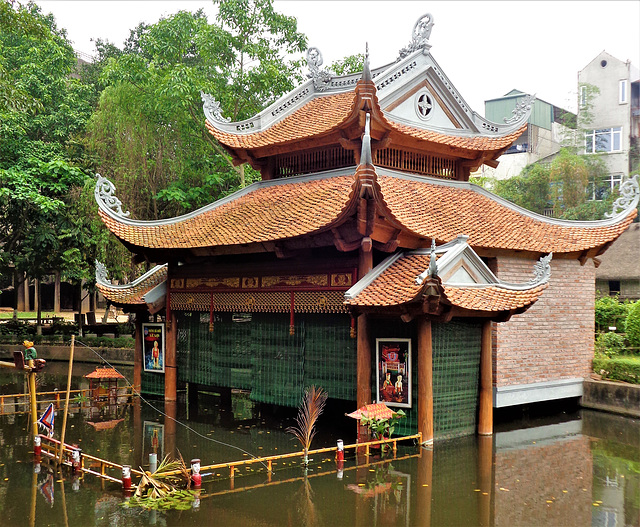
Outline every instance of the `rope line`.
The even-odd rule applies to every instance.
[[[90,350],[106,364],[122,376],[131,388],[133,393],[139,397],[146,404],[158,413],[171,420],[204,439],[227,447],[235,449],[255,459],[259,459],[258,456],[239,447],[204,435],[195,430],[191,427],[169,415],[157,408],[142,396],[140,392],[136,390],[134,386],[125,375],[116,368],[105,358],[94,349],[81,341],[75,340],[76,343],[81,345]],[[260,463],[268,470],[267,465],[263,462]]]

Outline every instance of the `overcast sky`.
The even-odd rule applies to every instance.
[[[383,1],[379,0],[333,1],[275,0],[276,11],[298,18],[298,30],[307,35],[309,44],[321,50],[325,66],[348,55],[363,52],[368,41],[372,68],[396,60],[400,49],[409,43],[414,23],[424,13],[431,13],[435,22],[430,39],[432,55],[472,108],[484,116],[484,101],[498,97],[516,88],[561,107],[575,111],[577,73],[604,50],[622,61],[630,60],[636,68],[640,67],[640,0],[610,1]],[[214,20],[216,10],[211,1],[168,1],[36,0],[45,13],[52,12],[60,27],[64,27],[77,50],[90,54],[95,51],[91,38],[107,39],[120,47],[132,28],[143,22],[152,23],[179,10],[205,9],[210,21]]]

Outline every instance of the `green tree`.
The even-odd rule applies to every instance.
[[[44,16],[35,4],[8,3],[2,0],[0,4],[0,58],[1,76],[10,82],[12,92],[0,83],[0,127],[0,272],[38,279],[57,270],[65,277],[79,284],[90,276],[92,259],[97,244],[88,225],[90,217],[77,215],[78,199],[87,179],[85,169],[89,163],[77,138],[83,133],[92,110],[91,97],[93,88],[77,78],[75,54],[63,30],[58,29],[52,15]]]
[[[98,170],[114,182],[122,199],[136,217],[157,219],[176,215],[204,205],[245,185],[244,166],[235,167],[227,153],[206,130],[200,91],[211,93],[220,101],[227,116],[237,121],[252,115],[293,87],[294,79],[299,76],[300,63],[287,59],[288,54],[302,51],[306,39],[297,32],[295,19],[275,13],[269,0],[239,1],[227,0],[219,3],[218,24],[210,24],[202,11],[191,13],[182,11],[151,25],[140,25],[133,31],[121,54],[114,53],[105,63],[100,78],[106,85],[91,124],[88,142],[97,160]],[[247,171],[247,179],[257,178],[256,171]]]
[[[625,329],[627,340],[632,348],[640,349],[640,301],[637,301],[629,305],[625,322]]]
[[[333,62],[329,68],[332,71],[339,76],[362,72],[364,65],[364,54],[357,54],[353,55],[347,56],[340,60]]]

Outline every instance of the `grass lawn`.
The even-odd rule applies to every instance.
[[[17,319],[27,319],[31,318],[33,319],[37,318],[37,312],[17,312]],[[13,319],[13,310],[9,311],[0,311],[0,319]],[[55,313],[51,312],[44,312],[44,310],[41,314],[41,318],[47,318],[55,316],[62,316]]]

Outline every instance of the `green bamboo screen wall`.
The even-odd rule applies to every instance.
[[[324,388],[332,398],[356,402],[356,340],[349,337],[350,319],[344,315],[297,314],[295,320],[295,335],[289,335],[289,317],[283,314],[253,313],[247,322],[234,322],[231,313],[215,314],[214,331],[209,332],[209,313],[179,311],[177,353],[179,381],[211,386],[230,387],[251,390],[251,400],[293,407],[298,405],[305,387],[313,384]],[[447,438],[475,433],[478,396],[481,332],[480,322],[455,320],[445,324],[433,323],[433,356],[434,432],[435,438]],[[372,319],[369,325],[371,334],[372,360],[375,361],[375,338],[412,338],[412,408],[406,409],[407,418],[401,421],[397,434],[415,433],[417,426],[417,337],[414,324],[397,321]],[[376,363],[372,363],[371,385],[375,386]],[[144,374],[143,390],[148,376],[158,374]]]
[[[178,317],[178,341],[177,345],[178,377],[180,381],[212,386],[241,388],[251,390],[251,400],[294,407],[299,404],[305,387],[313,384],[323,387],[333,399],[356,400],[356,358],[355,339],[350,338],[350,317],[343,315],[327,315],[297,314],[295,320],[295,335],[289,335],[289,316],[280,314],[253,313],[248,321],[234,321],[231,313],[219,313],[215,315],[214,330],[209,332],[209,314],[194,312],[179,312]]]
[[[433,385],[434,437],[441,439],[471,434],[475,434],[478,397],[478,388],[481,338],[481,326],[479,322],[455,320],[445,324],[432,323],[433,353]],[[375,338],[411,338],[412,352],[412,407],[403,409],[408,416],[400,421],[397,434],[414,434],[417,430],[417,333],[414,324],[406,324],[396,320],[370,320],[372,357],[375,362]],[[372,366],[372,387],[376,382],[376,362]]]

